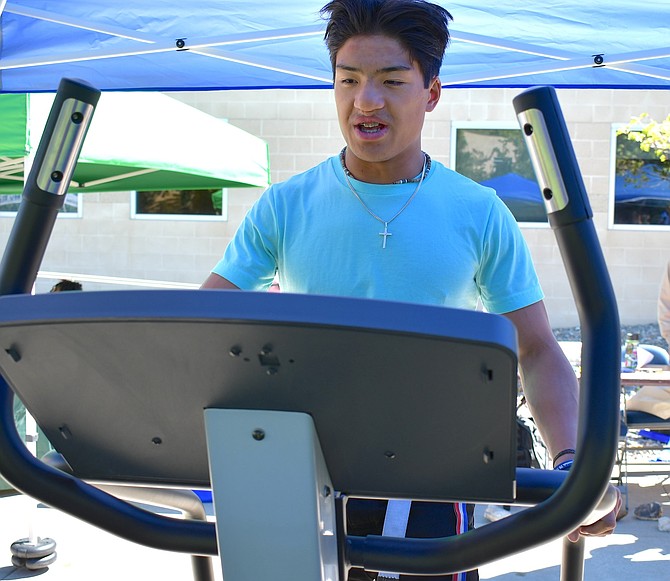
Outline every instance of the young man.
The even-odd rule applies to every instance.
[[[272,185],[249,212],[222,258],[202,286],[207,289],[267,290],[277,273],[282,291],[386,299],[474,309],[480,299],[489,312],[505,314],[518,328],[520,365],[526,398],[556,463],[568,469],[575,448],[578,399],[575,375],[554,338],[546,314],[542,294],[527,247],[514,218],[495,193],[435,162],[421,149],[421,133],[425,115],[436,107],[442,90],[438,74],[449,37],[447,25],[452,16],[441,7],[421,0],[333,0],[321,10],[328,18],[326,41],[332,61],[337,115],[347,147],[339,154],[283,183]],[[416,502],[412,506],[406,533],[410,537],[444,536],[463,532],[473,525],[472,506]],[[361,500],[349,525],[353,534],[380,534],[384,519],[383,504]],[[581,535],[609,534],[615,525],[614,514],[589,527],[582,527]],[[370,579],[364,571],[353,572],[351,579]],[[469,572],[453,579],[477,579],[477,572]]]

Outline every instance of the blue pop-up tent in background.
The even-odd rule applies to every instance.
[[[326,0],[285,0],[279,4],[257,0],[198,0],[186,3],[181,0],[148,0],[118,1],[10,0],[0,3],[0,92],[28,92],[55,91],[61,78],[81,78],[102,90],[197,90],[279,88],[330,88],[332,75],[323,39],[324,24],[318,13]],[[520,3],[515,0],[484,0],[478,2],[440,1],[453,15],[452,41],[440,76],[445,87],[524,87],[544,84],[559,87],[670,89],[670,43],[667,26],[670,21],[670,4],[663,2],[632,4],[625,0],[583,2],[550,0],[540,3]]]

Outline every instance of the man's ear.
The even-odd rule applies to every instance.
[[[429,86],[429,99],[426,104],[426,112],[432,112],[436,106],[439,101],[441,94],[441,82],[439,77],[434,77],[431,82]]]

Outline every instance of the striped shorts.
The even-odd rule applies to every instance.
[[[474,527],[474,506],[462,503],[441,503],[418,501],[412,501],[407,528],[406,538],[436,538],[450,536],[468,531]],[[349,499],[347,503],[347,533],[353,536],[382,535],[387,502],[385,500]],[[478,571],[474,570],[462,573],[425,577],[427,576],[400,575],[400,581],[479,581]],[[348,581],[370,581],[376,579],[377,575],[354,567],[349,573]]]

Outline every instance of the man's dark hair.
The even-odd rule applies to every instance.
[[[432,79],[438,75],[449,39],[448,23],[452,18],[451,14],[442,7],[424,0],[332,0],[321,9],[321,15],[328,20],[325,36],[325,42],[330,54],[331,63],[334,74],[337,54],[347,40],[357,35],[385,35],[395,39],[407,50],[411,59],[417,62],[423,75],[425,87],[428,87]]]
[[[72,280],[62,279],[51,288],[50,292],[78,291],[81,291],[83,288],[81,283]]]

